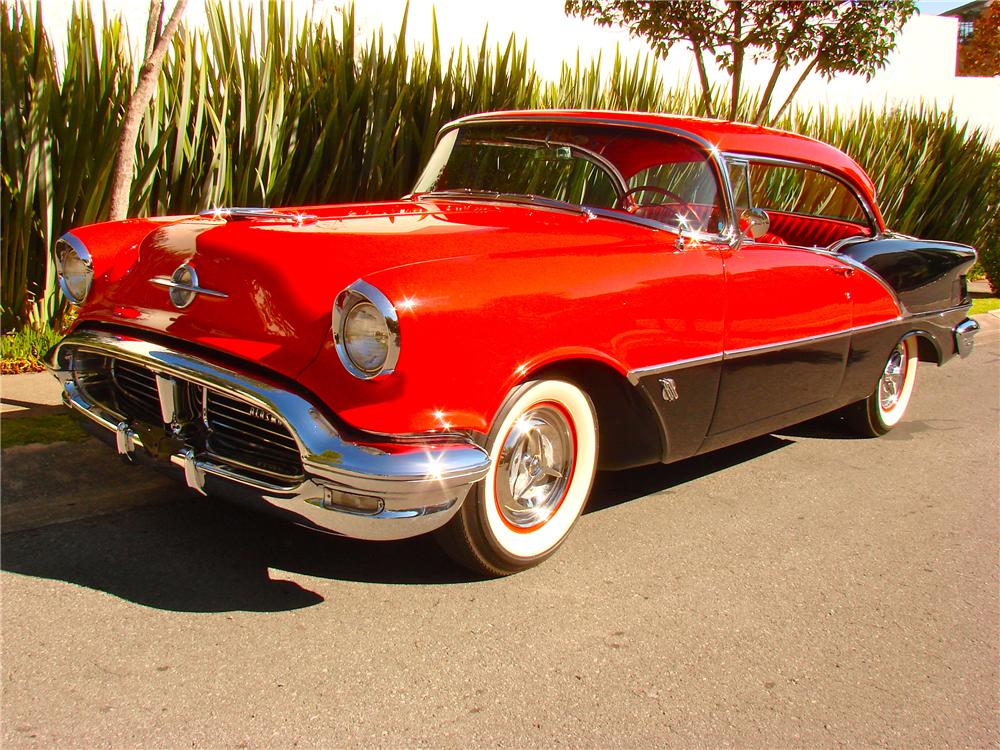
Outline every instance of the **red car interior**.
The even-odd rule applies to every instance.
[[[842,239],[854,236],[871,236],[870,229],[854,223],[840,220],[810,216],[805,216],[776,211],[767,211],[770,221],[770,231],[759,239],[760,243],[775,244],[788,244],[809,247],[826,247]]]

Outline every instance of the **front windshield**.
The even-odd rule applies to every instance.
[[[436,194],[499,200],[525,196],[568,204],[626,218],[633,218],[717,234],[724,229],[718,180],[705,152],[690,142],[678,136],[623,127],[555,123],[483,123],[469,124],[448,132],[442,139],[415,188],[414,194]]]

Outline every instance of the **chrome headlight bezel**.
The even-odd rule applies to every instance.
[[[89,294],[93,279],[93,266],[92,257],[84,244],[70,232],[57,239],[54,249],[54,258],[56,265],[59,287],[68,301],[75,305],[81,305]],[[71,274],[75,281],[68,281],[66,269],[68,262],[71,257],[82,264],[83,269],[82,273]],[[76,285],[75,290],[72,285]]]
[[[384,294],[371,284],[359,279],[338,294],[332,312],[332,328],[335,347],[342,364],[353,376],[363,380],[367,380],[392,374],[396,367],[400,352],[400,335],[398,319],[395,308]],[[387,336],[387,348],[385,360],[375,369],[366,369],[358,365],[351,356],[345,336],[345,327],[351,311],[360,304],[371,304],[381,316]]]

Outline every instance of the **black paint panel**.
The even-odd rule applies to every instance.
[[[639,386],[660,418],[666,438],[663,458],[663,462],[676,460],[694,455],[699,451],[709,428],[717,395],[721,369],[720,363],[693,366],[658,374],[644,376],[640,379]],[[663,386],[660,381],[665,378],[672,378],[678,398],[672,402],[663,398]]]
[[[712,435],[742,428],[740,434],[751,436],[762,434],[755,426],[756,422],[818,402],[833,399],[840,390],[849,349],[849,335],[825,339],[776,351],[727,359],[723,363],[719,397],[710,431]]]
[[[835,410],[867,397],[874,391],[891,350],[903,338],[912,334],[931,341],[935,361],[942,363],[956,355],[954,329],[966,316],[967,308],[963,306],[938,313],[910,317],[895,324],[776,351],[730,358],[720,363],[688,367],[641,378],[639,388],[655,409],[666,436],[664,462],[670,462],[753,438]],[[673,379],[679,398],[675,401],[663,400],[661,378]],[[833,390],[829,390],[831,367],[842,373]]]
[[[976,253],[973,248],[955,243],[884,237],[847,244],[838,251],[866,265],[882,278],[897,294],[906,311],[913,313],[944,309],[968,303],[969,299],[963,278],[976,259]]]

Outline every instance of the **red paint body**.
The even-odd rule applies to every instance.
[[[73,230],[94,255],[95,280],[76,325],[99,321],[146,330],[255,362],[302,384],[347,423],[363,430],[392,434],[461,429],[487,432],[507,392],[541,366],[564,360],[593,360],[624,374],[634,369],[835,332],[897,318],[901,312],[889,291],[868,273],[845,275],[846,261],[791,246],[687,241],[681,251],[675,233],[621,221],[549,209],[473,201],[407,200],[394,202],[302,208],[319,220],[299,226],[262,221],[221,222],[203,217],[124,221]],[[360,277],[382,291],[395,306],[400,322],[401,356],[393,375],[366,381],[351,376],[339,361],[331,336],[331,310],[336,294]],[[753,126],[654,115],[614,114],[615,120],[683,129],[720,150],[789,158],[821,166],[845,180],[870,203],[883,230],[870,179],[847,155],[812,139]],[[152,276],[168,276],[185,260],[196,266],[201,286],[227,292],[227,300],[200,296],[189,308],[174,309],[164,289],[148,283]],[[611,113],[517,113],[518,117],[612,117]]]

